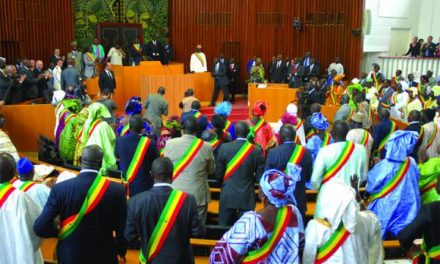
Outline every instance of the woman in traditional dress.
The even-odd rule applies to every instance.
[[[93,49],[91,45],[88,49],[88,52],[84,53],[83,58],[83,59],[85,66],[84,71],[84,75],[87,79],[95,77],[97,74],[96,67],[97,59],[93,52]]]
[[[223,116],[219,115],[214,115],[211,120],[211,123],[212,129],[209,129],[202,132],[201,139],[210,143],[214,153],[214,157],[217,157],[218,150],[221,144],[230,142],[233,140],[232,139],[228,131],[225,131],[226,120]]]
[[[264,156],[270,148],[276,146],[276,138],[274,137],[272,129],[269,123],[266,122],[263,118],[267,110],[268,106],[267,102],[261,101],[257,101],[254,105],[252,109],[252,117],[247,121],[250,127],[251,133],[254,138],[255,143],[260,145],[262,147]]]
[[[230,102],[226,101],[218,104],[214,109],[214,113],[218,115],[220,115],[224,117],[226,121],[224,130],[228,132],[231,136],[232,140],[234,140],[236,139],[235,130],[235,126],[232,122],[228,120],[229,115],[230,116],[232,109],[232,105]]]
[[[162,132],[157,142],[157,148],[159,151],[163,149],[165,147],[166,143],[169,139],[180,137],[183,136],[181,132],[183,128],[181,124],[181,120],[180,117],[176,116],[171,116],[168,120],[164,122],[164,127],[162,128]]]
[[[290,103],[287,107],[285,112],[280,119],[276,125],[274,129],[275,134],[278,142],[280,143],[279,134],[280,128],[285,124],[290,124],[294,126],[296,131],[296,136],[295,143],[301,144],[302,146],[306,146],[306,142],[303,121],[298,117],[297,112],[298,111],[297,107],[294,103]]]
[[[303,243],[303,221],[300,213],[295,205],[296,203],[293,193],[295,188],[296,182],[300,177],[300,168],[295,165],[289,165],[289,176],[278,170],[268,170],[261,176],[259,196],[263,202],[264,208],[257,212],[253,211],[246,212],[217,243],[210,256],[210,263],[277,263],[301,263],[299,253]]]
[[[137,96],[134,96],[126,103],[125,108],[125,112],[126,114],[121,116],[118,123],[119,123],[117,133],[120,136],[130,135],[129,127],[129,123],[130,117],[137,114],[141,114],[142,110],[142,103],[141,98]]]
[[[313,135],[308,140],[306,146],[310,151],[312,155],[313,161],[314,161],[318,153],[320,148],[324,147],[334,142],[330,134],[327,130],[329,128],[329,124],[326,118],[322,115],[323,114],[319,112],[313,114],[311,118],[311,124],[313,128]]]

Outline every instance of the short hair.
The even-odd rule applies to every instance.
[[[390,113],[388,109],[382,108],[378,113],[379,117],[382,120],[391,118],[390,117]]]
[[[191,108],[195,110],[200,110],[201,106],[200,102],[197,100],[195,101],[193,101],[191,105]]]
[[[348,123],[342,120],[338,120],[334,122],[332,131],[331,132],[332,136],[336,139],[345,139],[350,129]]]
[[[318,103],[313,103],[310,108],[312,112],[321,112],[321,105]]]
[[[429,77],[426,75],[421,75],[423,76],[419,77],[427,82],[429,81]]]
[[[16,163],[12,155],[6,152],[1,152],[0,155],[0,183],[10,182],[12,179],[16,174]]]
[[[186,133],[193,134],[193,135],[197,133],[199,129],[198,119],[193,116],[190,116],[186,118],[186,119],[183,123],[184,130]]]
[[[106,96],[111,94],[111,90],[107,88],[104,88],[102,91],[102,95],[106,95]]]
[[[188,88],[190,89],[187,89],[186,94],[188,96],[193,96],[194,94],[194,90],[192,88]]]
[[[172,161],[169,158],[165,157],[159,157],[154,160],[151,167],[151,173],[154,179],[156,179],[160,181],[170,181],[173,175],[173,169],[174,169]]]
[[[284,124],[280,129],[280,138],[282,142],[289,141],[294,141],[296,137],[296,131],[294,126],[290,124]]]
[[[2,115],[4,114],[0,114],[0,128],[3,128],[4,125],[6,120],[4,116]]]
[[[237,137],[242,137],[246,138],[250,131],[249,124],[245,121],[237,121],[235,125],[235,132]]]
[[[130,118],[129,123],[130,130],[131,130],[135,133],[141,133],[141,132],[144,127],[144,121],[141,115],[137,114],[135,115],[134,115]]]
[[[409,113],[408,117],[408,121],[411,120],[412,122],[415,121],[420,121],[421,119],[421,112],[417,110],[413,110]]]
[[[157,91],[159,94],[164,95],[165,93],[165,88],[162,86],[160,86]]]

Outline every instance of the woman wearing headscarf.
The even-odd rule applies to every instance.
[[[118,130],[117,131],[119,136],[123,136],[128,135],[130,134],[129,125],[129,121],[131,116],[138,114],[141,114],[142,110],[142,103],[141,98],[137,96],[134,96],[126,103],[125,108],[125,115],[122,115],[119,120]]]
[[[440,201],[440,194],[436,192],[435,188],[437,183],[437,179],[440,174],[440,157],[430,158],[427,157],[426,151],[422,150],[419,156],[419,162],[418,167],[420,172],[419,187],[420,192],[422,200],[422,204],[425,204],[433,202]]]
[[[418,139],[418,134],[413,131],[402,131],[398,130],[392,134],[385,146],[386,152],[385,159],[382,160],[369,171],[367,178],[366,192],[370,197],[371,202],[367,208],[374,212],[379,218],[381,222],[383,239],[395,238],[402,229],[414,220],[420,208],[420,194],[418,186],[418,182],[420,174],[415,160],[409,156],[411,153]]]
[[[78,140],[78,136],[88,116],[88,108],[84,108],[77,114],[73,114],[69,116],[70,120],[67,121],[64,129],[61,134],[60,138],[60,142],[59,146],[60,156],[63,161],[70,164],[74,164],[75,156],[75,152]]]
[[[261,101],[257,101],[254,105],[252,109],[252,117],[247,121],[249,125],[251,130],[251,134],[253,134],[255,143],[260,145],[263,150],[263,154],[266,156],[267,150],[276,145],[276,138],[274,137],[272,129],[269,123],[266,122],[263,117],[266,113],[268,106],[267,102]]]
[[[104,155],[101,170],[102,175],[106,175],[107,169],[111,168],[116,169],[116,160],[114,150],[116,140],[116,136],[112,128],[104,119],[111,118],[111,115],[107,108],[101,103],[94,103],[89,106],[89,112],[87,120],[85,122],[83,127],[78,136],[80,146],[77,149],[76,153],[80,156],[84,147],[91,145],[98,145],[103,151]]]
[[[218,104],[214,109],[214,113],[218,115],[220,115],[224,117],[226,121],[224,129],[224,131],[228,131],[231,136],[232,140],[235,140],[236,138],[235,132],[235,128],[234,124],[230,121],[228,119],[229,115],[230,116],[232,109],[232,105],[230,102],[226,101]]]
[[[279,136],[279,132],[282,126],[286,124],[290,124],[294,126],[296,131],[296,136],[295,143],[300,144],[305,147],[306,143],[303,121],[298,117],[297,112],[298,111],[297,107],[294,103],[290,103],[287,107],[285,112],[280,119],[275,127],[274,131],[277,138],[278,142],[280,142]]]
[[[334,76],[330,85],[330,98],[329,103],[334,106],[339,106],[339,104],[341,97],[344,93],[344,86],[343,88],[342,79],[346,76],[343,74],[337,74],[339,75]]]
[[[326,186],[319,194],[322,198],[317,206],[320,208],[313,219],[308,223],[305,234],[305,246],[303,254],[303,264],[322,263],[348,263],[359,264],[367,263],[371,264],[375,263],[379,264],[383,263],[384,254],[382,245],[380,223],[378,218],[372,213],[368,211],[360,211],[359,206],[356,200],[356,191],[349,186],[336,182],[330,182]]]
[[[313,130],[313,135],[308,140],[306,146],[310,151],[312,155],[313,161],[315,160],[318,153],[321,147],[322,148],[334,142],[330,134],[325,131],[329,128],[329,124],[326,118],[322,115],[323,114],[319,112],[313,114],[311,118],[311,123]]]
[[[71,119],[72,118],[82,109],[82,104],[80,103],[82,102],[77,99],[63,99],[57,106],[55,110],[56,114],[56,120],[55,139],[55,143],[58,148],[60,144],[60,137],[65,127]]]
[[[257,212],[253,211],[246,212],[217,243],[210,256],[210,263],[277,263],[300,263],[300,249],[303,243],[303,222],[300,212],[295,206],[296,202],[293,194],[296,182],[300,177],[300,168],[292,164],[289,168],[289,176],[278,170],[269,170],[264,173],[260,180],[260,188],[259,197],[263,200],[264,208]]]
[[[166,143],[169,139],[180,137],[182,136],[181,130],[183,129],[182,124],[181,126],[181,121],[180,117],[176,116],[171,116],[168,120],[164,122],[164,127],[162,128],[162,132],[158,140],[158,142],[157,147],[159,151],[163,149],[165,147]]]
[[[221,144],[231,142],[232,140],[230,135],[228,131],[225,131],[226,120],[223,116],[216,114],[211,119],[211,123],[212,128],[207,130],[204,130],[201,135],[201,139],[205,141],[210,143],[213,150],[214,156],[215,157],[217,157],[218,150]]]

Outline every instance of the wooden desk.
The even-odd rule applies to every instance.
[[[287,84],[267,84],[267,88],[257,88],[255,84],[248,84],[248,93],[249,115],[252,116],[252,107],[254,103],[260,100],[263,100],[267,102],[269,106],[267,112],[265,116],[265,120],[269,122],[277,122],[282,115],[285,111],[288,104],[293,101],[296,101],[296,93],[298,89],[292,89],[288,88]]]
[[[194,79],[194,83],[195,97],[199,99],[202,102],[210,102],[212,98],[213,91],[214,85],[214,80],[210,72],[203,72],[201,73],[194,73],[190,74],[193,75]],[[220,90],[219,96],[217,101],[222,100],[223,96],[223,94]]]

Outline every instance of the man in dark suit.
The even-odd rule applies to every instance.
[[[58,263],[63,264],[70,263],[74,264],[79,263],[87,264],[98,263],[107,263],[118,264],[118,257],[125,260],[126,246],[125,241],[123,237],[123,233],[127,210],[125,191],[122,185],[117,183],[106,180],[108,185],[103,194],[96,207],[86,214],[77,227],[71,234],[63,239],[59,239],[57,249]],[[60,231],[55,223],[55,219],[59,217],[62,222],[70,217],[79,213],[88,193],[98,174],[103,158],[103,150],[96,145],[86,146],[82,154],[81,163],[82,169],[78,175],[72,179],[54,185],[52,189],[47,202],[41,214],[34,224],[34,231],[38,236],[46,238],[59,236]]]
[[[431,57],[431,58],[435,56],[437,48],[437,46],[436,44],[432,42],[433,38],[432,36],[428,36],[427,41],[427,42],[423,44],[421,51],[423,57]]]
[[[271,78],[271,83],[283,83],[286,77],[287,69],[285,65],[285,63],[283,63],[282,56],[283,55],[279,54],[273,66],[272,65]]]
[[[239,88],[239,78],[240,70],[238,65],[235,61],[235,58],[231,58],[229,62],[228,70],[227,71],[227,75],[229,80],[229,84],[228,86],[230,94],[231,92],[231,96],[230,100],[232,104],[235,100],[235,96]]]
[[[311,55],[310,51],[307,51],[303,57],[302,56],[301,62],[301,66],[302,64],[305,68],[306,67],[310,66],[311,62]]]
[[[417,110],[412,110],[408,115],[408,125],[406,129],[404,130],[408,131],[412,131],[416,132],[419,136],[417,143],[416,143],[410,156],[414,158],[417,163],[418,161],[418,151],[423,140],[423,133],[424,135],[423,129],[420,122],[421,122],[421,112]]]
[[[145,47],[146,54],[148,58],[148,60],[155,61],[160,61],[162,56],[162,53],[163,49],[161,43],[157,40],[157,36],[155,35],[153,35],[153,39],[146,44]]]
[[[226,226],[232,226],[244,212],[255,209],[255,182],[258,181],[263,171],[264,162],[263,161],[263,153],[261,148],[256,146],[245,159],[243,159],[238,168],[226,179],[225,178],[228,164],[247,142],[246,138],[249,132],[249,125],[243,121],[238,121],[235,125],[235,130],[237,137],[236,141],[230,143],[222,144],[219,149],[218,156],[216,160],[215,173],[216,178],[222,182],[222,188],[220,193],[219,210],[219,225]]]
[[[220,62],[217,58],[215,58],[213,64],[213,70],[212,75],[214,78],[214,89],[212,99],[210,105],[211,106],[215,106],[215,103],[217,99],[219,92],[220,88],[223,92],[223,101],[225,101],[229,100],[229,93],[227,85],[228,85],[228,79],[225,64]]]
[[[418,88],[418,84],[419,84],[418,82],[414,81],[414,76],[411,72],[407,77],[408,77],[408,86],[410,87],[414,87]]]
[[[76,62],[72,59],[68,59],[67,66],[68,64],[67,68],[64,69],[61,74],[61,84],[62,90],[63,90],[68,94],[69,94],[73,95],[75,90],[79,89],[80,83],[80,74],[78,70],[74,67]]]
[[[394,92],[393,88],[391,86],[391,81],[388,79],[387,79],[383,82],[382,89],[382,95],[379,99],[379,110],[383,108],[389,108],[391,103],[391,98]],[[367,88],[371,88],[373,84],[373,83],[369,81],[365,83]]]
[[[308,80],[313,77],[319,77],[320,71],[320,66],[317,62],[316,64],[316,60],[312,58],[310,61],[310,65],[309,66],[305,68],[305,76],[307,79]]]
[[[34,76],[34,77],[38,79],[39,78],[37,85],[38,89],[38,97],[43,97],[45,92],[48,88],[47,79],[48,81],[48,74],[43,71],[44,67],[44,65],[42,61],[41,60],[37,60],[35,65],[35,69],[33,70]]]
[[[295,145],[296,131],[292,125],[286,124],[281,127],[280,132],[280,139],[282,144],[273,149],[269,150],[265,164],[265,170],[274,169],[283,171],[285,170],[294,151],[297,146],[303,148],[304,152],[303,158],[299,162],[297,165],[301,168],[301,180],[296,185],[294,195],[297,202],[297,206],[303,217],[303,221],[305,221],[305,216],[307,209],[307,201],[305,184],[309,181],[312,173],[313,163],[312,157],[308,149],[296,144]]]
[[[115,88],[116,90],[116,84],[114,72],[111,69],[112,66],[110,62],[106,62],[105,65],[105,69],[100,74],[98,83],[100,88],[101,92],[106,89],[108,89],[113,95]]]
[[[292,62],[288,71],[289,81],[289,87],[294,88],[304,87],[303,86],[304,66],[300,64],[300,62],[298,58],[295,58],[293,62],[293,64]]]
[[[191,105],[191,111],[185,112],[182,113],[181,118],[181,124],[183,125],[186,119],[191,116],[195,116],[199,114],[196,113],[200,113],[201,105],[199,101],[193,101]],[[201,133],[206,129],[207,129],[209,122],[207,116],[206,116],[202,114],[201,115],[197,117],[197,118],[199,129],[196,135],[199,139],[201,137]]]
[[[163,48],[162,56],[161,61],[163,65],[168,65],[174,58],[173,48],[172,47],[169,42],[169,37],[168,39],[167,37],[166,42]]]
[[[135,38],[133,42],[129,49],[129,65],[132,66],[139,65],[140,61],[144,60],[143,59],[144,53],[143,45],[140,44],[138,38]]]
[[[190,264],[195,262],[190,243],[190,237],[201,237],[204,233],[203,226],[199,220],[195,198],[189,194],[183,193],[184,199],[183,204],[177,212],[177,216],[168,233],[159,233],[157,237],[153,237],[153,232],[158,224],[165,207],[169,200],[172,193],[176,191],[171,186],[171,180],[173,173],[173,164],[169,158],[158,158],[152,164],[151,174],[154,178],[154,185],[151,190],[142,193],[130,199],[128,206],[128,212],[125,230],[125,239],[129,242],[136,242],[140,236],[142,254],[148,259],[148,263],[175,263]],[[165,239],[162,247],[158,249],[158,253],[152,258],[148,258],[149,254],[147,247],[151,239],[161,239]]]
[[[127,173],[137,149],[143,133],[145,133],[144,128],[144,121],[141,115],[134,115],[129,119],[130,135],[116,138],[115,154],[116,158],[119,158],[121,168],[124,174],[125,179],[127,180]],[[156,141],[149,139],[150,143],[145,151],[144,158],[140,161],[141,163],[134,179],[129,183],[128,190],[129,196],[132,197],[139,193],[149,190],[153,185],[153,180],[150,175],[151,165],[154,159],[158,157],[156,146]]]
[[[372,135],[374,140],[372,150],[374,154],[378,149],[380,142],[389,134],[391,127],[390,113],[388,109],[384,108],[382,108],[378,113],[379,120],[380,122],[378,124],[373,127],[373,131]],[[380,159],[383,159],[385,156],[385,151],[384,149],[380,155]]]
[[[33,71],[29,69],[29,60],[24,58],[22,62],[23,66],[19,69],[18,73],[21,75],[26,75],[26,77],[23,82],[22,84],[23,94],[22,93],[23,99],[33,99],[37,97],[38,95],[38,89],[37,84],[39,79],[34,77],[34,75]]]

